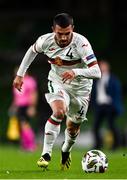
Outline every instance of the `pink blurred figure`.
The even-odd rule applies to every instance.
[[[38,96],[37,93],[37,84],[35,79],[27,73],[24,77],[24,83],[23,83],[21,92],[19,91],[15,88],[13,88],[13,105],[12,105],[16,110],[16,115],[20,122],[20,136],[21,148],[24,150],[29,151],[33,151],[36,149],[36,145],[35,134],[31,126],[29,121],[32,116],[33,118],[36,114],[36,108]]]

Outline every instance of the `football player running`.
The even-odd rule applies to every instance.
[[[61,13],[56,15],[53,20],[52,33],[48,33],[39,37],[35,43],[28,49],[20,65],[15,78],[12,85],[20,91],[22,90],[23,78],[28,68],[32,62],[39,53],[43,53],[48,56],[48,61],[51,65],[51,69],[48,76],[48,88],[49,92],[45,94],[46,99],[52,109],[52,113],[45,125],[44,142],[42,153],[40,158],[37,162],[39,167],[47,168],[51,159],[52,153],[52,149],[56,139],[60,132],[61,122],[66,120],[65,138],[61,148],[61,169],[65,170],[69,168],[71,164],[71,150],[73,146],[80,131],[80,126],[82,122],[87,120],[86,115],[88,108],[92,86],[93,80],[95,78],[101,78],[101,72],[99,67],[95,56],[91,46],[88,40],[83,36],[73,31],[74,29],[73,18],[69,14],[65,13]]]

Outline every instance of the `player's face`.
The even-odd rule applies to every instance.
[[[67,26],[69,27],[63,28],[58,25],[55,25],[53,28],[53,30],[55,34],[55,39],[57,43],[60,47],[64,47],[68,45],[71,41],[72,40],[73,26],[71,25]]]

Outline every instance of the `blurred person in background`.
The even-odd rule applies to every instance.
[[[99,67],[95,56],[91,46],[88,40],[83,36],[73,31],[74,28],[73,19],[68,13],[62,13],[55,16],[53,22],[52,33],[48,33],[39,37],[35,43],[30,47],[26,53],[18,70],[17,75],[14,80],[13,84],[15,88],[21,91],[23,80],[24,82],[24,76],[29,66],[35,58],[39,53],[43,53],[48,56],[48,61],[51,65],[51,69],[48,76],[48,85],[49,93],[45,94],[47,102],[48,102],[52,110],[52,114],[47,121],[45,127],[44,141],[43,150],[40,158],[37,162],[39,167],[47,168],[51,159],[52,153],[52,149],[56,139],[60,132],[61,122],[66,120],[65,139],[62,145],[61,150],[61,169],[64,170],[69,168],[71,164],[71,150],[79,134],[80,130],[80,126],[83,122],[87,120],[86,115],[88,108],[89,102],[89,98],[91,91],[93,79],[101,77],[101,72]]]
[[[117,126],[117,120],[118,116],[122,114],[123,111],[122,94],[121,84],[118,78],[112,73],[111,74],[110,65],[106,60],[102,60],[98,62],[102,73],[102,78],[98,80],[94,80],[92,92],[91,102],[93,102],[91,104],[94,108],[94,113],[93,132],[95,140],[95,144],[94,147],[95,149],[99,149],[103,147],[103,143],[101,131],[102,125],[104,121],[106,121],[113,136],[113,144],[111,148],[111,149],[115,150],[116,148],[120,147],[121,143],[121,134],[118,127]]]
[[[24,75],[24,80],[22,86],[22,92],[20,92],[15,88],[13,86],[13,102],[9,110],[10,113],[14,112],[15,114],[15,115],[19,121],[20,132],[20,136],[21,148],[26,151],[31,151],[31,152],[35,150],[37,145],[36,144],[36,139],[34,131],[31,125],[31,120],[36,114],[36,110],[38,98],[37,86],[36,79],[27,72],[25,76]]]

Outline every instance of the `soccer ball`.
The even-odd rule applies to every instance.
[[[91,173],[93,172],[98,173],[103,173],[107,170],[108,166],[108,160],[106,156],[102,151],[98,150],[91,150],[87,152],[83,157],[81,162],[83,171]]]

